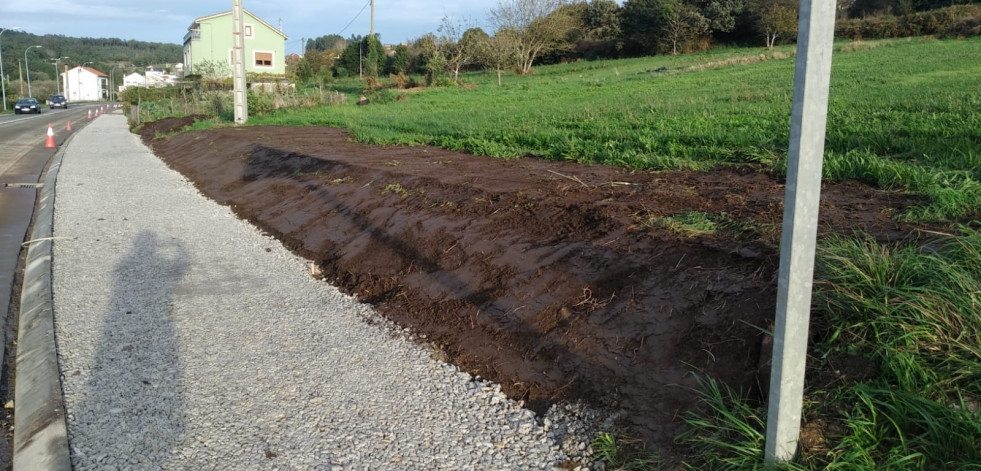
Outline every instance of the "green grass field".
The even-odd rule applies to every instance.
[[[251,124],[324,125],[348,128],[359,141],[378,144],[433,145],[471,153],[508,158],[526,156],[652,169],[705,169],[721,165],[755,164],[778,174],[784,172],[789,136],[789,118],[792,101],[794,59],[792,47],[766,51],[759,49],[717,49],[698,54],[609,61],[583,62],[538,68],[532,76],[506,76],[503,87],[497,86],[495,73],[466,74],[465,80],[476,88],[432,89],[409,93],[387,90],[387,103],[364,106],[352,105],[284,110],[251,119]],[[824,177],[830,180],[858,179],[884,188],[903,188],[928,196],[931,203],[906,215],[908,219],[934,221],[977,215],[981,210],[981,65],[981,37],[962,41],[922,39],[837,44],[833,64]],[[357,91],[358,82],[337,83],[339,90]],[[399,92],[404,100],[390,99]]]
[[[834,54],[824,172],[825,180],[858,179],[875,186],[924,195],[924,204],[897,217],[948,226],[950,235],[928,243],[915,240],[883,244],[852,233],[822,241],[819,255],[810,363],[826,368],[829,357],[861,357],[873,363],[879,373],[875,378],[833,386],[807,387],[804,420],[820,425],[824,444],[803,454],[789,469],[981,469],[981,235],[976,228],[981,208],[981,38],[952,40],[916,39],[838,43]],[[538,68],[533,76],[506,75],[501,87],[492,73],[467,74],[462,88],[374,92],[375,103],[367,106],[344,105],[289,109],[251,118],[250,124],[339,126],[350,130],[358,141],[383,144],[430,145],[505,158],[528,156],[649,169],[705,169],[728,165],[751,165],[778,176],[785,172],[794,71],[793,49],[785,47],[769,51],[757,49],[717,49],[694,55],[576,63]],[[692,430],[682,440],[692,449],[688,469],[757,469],[761,466],[765,409],[708,378],[700,378],[705,409],[688,415]],[[692,213],[653,223],[684,231],[748,230],[720,215]],[[594,444],[600,456],[621,469],[652,469],[659,460],[647,455],[633,463],[615,448],[623,441],[604,433]],[[345,93],[359,93],[360,83],[352,81],[334,84]]]

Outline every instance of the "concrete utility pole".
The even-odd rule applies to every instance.
[[[40,45],[35,46],[31,46],[26,49],[24,54],[25,58],[25,65],[27,72],[28,96],[33,97],[31,89],[31,83],[30,78],[29,65],[27,57],[27,52],[31,49],[44,47]]]
[[[374,23],[374,0],[370,0],[371,10],[370,14],[371,18],[370,23],[370,36],[374,36],[375,32]]]
[[[234,66],[233,78],[234,110],[234,122],[237,124],[245,124],[248,118],[246,85],[245,78],[244,49],[244,34],[243,11],[242,0],[233,0],[233,46]]]
[[[835,12],[835,0],[801,0],[790,141],[785,197],[776,314],[764,460],[768,463],[792,460],[797,452],[801,415],[810,310],[824,147],[825,143]]]
[[[67,57],[60,57],[54,60],[56,73],[55,77],[56,85],[56,90],[57,94],[62,94],[60,87],[61,81],[59,65],[60,61],[61,60],[70,58],[66,56]],[[67,85],[66,87],[66,93],[67,91]],[[67,77],[66,80],[67,83]]]

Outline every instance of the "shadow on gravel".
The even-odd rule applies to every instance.
[[[85,429],[84,435],[70,434],[73,467],[110,467],[116,465],[123,469],[159,469],[166,464],[172,448],[181,440],[186,428],[183,400],[177,387],[181,376],[177,341],[172,314],[173,293],[190,267],[190,256],[182,244],[174,240],[160,240],[154,232],[142,232],[134,239],[132,249],[113,271],[112,294],[95,355],[95,361],[75,418],[68,420],[75,431]],[[80,375],[79,371],[69,372],[65,375]]]

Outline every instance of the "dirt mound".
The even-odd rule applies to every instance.
[[[782,183],[752,171],[649,172],[528,159],[504,160],[463,154],[430,147],[386,147],[355,144],[343,130],[319,127],[247,127],[185,133],[149,143],[163,160],[190,179],[204,193],[275,236],[299,254],[319,262],[327,279],[374,305],[389,318],[427,336],[460,368],[501,383],[508,394],[540,410],[557,399],[581,399],[616,412],[629,431],[669,456],[674,437],[683,427],[679,413],[696,405],[689,371],[699,370],[744,391],[757,391],[763,334],[774,316],[778,241],[784,191]],[[821,208],[822,231],[862,230],[887,239],[905,233],[890,218],[912,200],[851,182],[825,186]],[[679,234],[648,223],[651,217],[695,212],[722,214],[758,229],[751,237]],[[140,133],[152,139],[157,129],[174,129],[174,123],[147,124]]]

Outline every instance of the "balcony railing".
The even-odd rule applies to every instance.
[[[184,38],[184,42],[185,44],[191,40],[200,40],[200,30],[198,29],[196,30],[191,30],[186,34]]]

